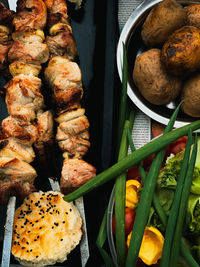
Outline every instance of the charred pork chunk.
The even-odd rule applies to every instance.
[[[76,63],[71,61],[66,57],[59,56],[57,57],[53,57],[49,62],[48,66],[45,70],[45,79],[48,84],[52,90],[52,100],[56,110],[58,114],[75,109],[81,107],[80,103],[83,93],[81,78],[81,72],[79,67]]]
[[[13,21],[13,26],[14,24],[15,31],[22,30],[28,26],[29,28],[34,29],[42,29],[46,26],[47,16],[47,12],[46,7],[43,1],[39,0],[18,0],[17,5],[17,11]]]
[[[18,118],[24,121],[28,121],[30,122],[34,120],[37,116],[38,111],[44,108],[44,101],[43,96],[40,91],[41,87],[41,81],[39,78],[30,76],[31,75],[19,75],[14,77],[11,81],[7,83],[5,87],[6,91],[6,102],[8,110],[8,113],[12,116],[16,118]]]
[[[96,175],[96,171],[95,167],[83,160],[79,158],[75,158],[69,159],[65,159],[63,163],[62,173],[61,178],[61,189],[64,194],[67,194],[73,191],[88,181],[93,177]]]
[[[11,35],[11,28],[10,26],[13,19],[13,12],[9,10],[0,2],[0,71],[4,76],[8,75],[8,52],[12,44]]]
[[[35,189],[33,185],[34,181],[37,176],[36,170],[30,164],[35,158],[35,151],[37,156],[43,155],[36,159],[43,164],[45,155],[50,153],[46,151],[46,143],[48,143],[48,149],[52,143],[53,129],[53,118],[50,111],[45,111],[44,98],[41,92],[42,84],[41,80],[38,76],[41,70],[41,64],[45,63],[49,57],[49,51],[47,46],[44,42],[45,38],[43,30],[46,24],[47,14],[46,6],[42,0],[18,0],[17,5],[17,13],[13,16],[12,25],[14,30],[11,34],[12,38],[11,46],[8,52],[9,70],[13,78],[4,86],[5,92],[5,101],[7,105],[9,116],[3,120],[0,135],[0,189],[1,193],[0,202],[2,205],[8,199],[10,195],[15,195],[18,197],[24,197]],[[0,25],[0,38],[1,32],[2,27]]]
[[[61,179],[61,189],[63,193],[68,193],[74,190],[92,178],[96,175],[96,170],[93,166],[82,159],[82,158],[87,152],[90,146],[89,137],[89,122],[85,114],[85,110],[81,104],[83,93],[81,71],[77,63],[74,61],[77,53],[77,49],[76,45],[69,22],[69,18],[67,14],[67,6],[65,0],[46,0],[45,3],[47,5],[48,17],[49,36],[46,37],[46,42],[49,48],[50,56],[50,60],[47,67],[44,72],[45,80],[52,92],[52,100],[57,116],[56,120],[59,125],[58,125],[56,137],[58,144],[63,153],[64,160],[63,163]]]
[[[17,139],[13,137],[8,138],[3,140],[0,140],[0,158],[2,157],[6,157],[17,158],[26,162],[29,163],[33,161],[35,157],[35,154],[33,149],[31,146],[24,144]]]
[[[19,139],[19,141],[30,146],[35,142],[36,142],[38,134],[37,129],[37,127],[31,123],[27,121],[22,121],[12,116],[9,116],[2,121],[1,135],[1,139],[3,138],[14,137],[18,139]]]
[[[20,199],[22,200],[30,194],[36,191],[36,189],[34,185],[27,182],[22,183],[21,181],[19,182],[11,182],[10,180],[8,181],[1,181],[0,179],[0,203],[1,205],[5,205],[7,204],[10,197],[11,196],[16,196]]]

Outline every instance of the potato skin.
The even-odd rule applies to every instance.
[[[184,85],[181,92],[181,100],[185,101],[182,103],[181,108],[185,114],[186,114],[193,117],[200,117],[200,74],[194,74],[193,76],[187,79],[184,83]]]
[[[184,8],[186,12],[186,25],[198,27],[196,28],[200,28],[200,4],[193,4],[195,5],[191,5],[187,6]]]
[[[186,14],[186,12],[181,4],[178,3],[174,0],[165,0],[155,5],[157,6],[153,7],[146,19],[142,27],[141,34],[143,41],[147,47],[153,47],[158,45],[162,45],[167,39],[170,34],[177,29],[181,27],[185,24]]]
[[[182,82],[178,77],[172,76],[166,72],[165,68],[160,59],[160,55],[161,53],[160,49],[154,48],[141,54],[136,58],[134,67],[133,72],[133,79],[136,86],[145,99],[151,103],[157,105],[163,105],[168,103],[177,97],[179,93],[181,88]]]
[[[171,74],[180,76],[181,75],[187,75],[195,71],[200,68],[200,29],[193,26],[184,26],[172,33],[168,39],[164,44],[162,48],[161,55],[161,59],[165,66],[168,72]]]

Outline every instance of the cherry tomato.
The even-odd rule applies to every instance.
[[[168,146],[167,152],[167,156],[171,154],[171,153],[175,155],[181,151],[186,147],[187,139],[187,137],[186,136],[179,138],[179,139]]]
[[[131,168],[127,171],[127,179],[135,179],[139,181],[140,182],[138,179],[140,176],[139,170],[138,170],[137,166],[135,166]]]
[[[153,121],[152,122],[152,133],[154,138],[160,135],[164,132],[166,126],[160,123]]]
[[[150,168],[148,167],[150,167],[153,160],[155,156],[155,154],[153,154],[151,155],[145,159],[143,161],[143,166],[146,170]]]
[[[173,145],[172,145],[171,149],[171,153],[175,154],[175,155],[181,151],[186,147],[186,143],[180,142],[177,143]]]
[[[136,212],[130,208],[125,208],[125,234],[128,235],[132,230],[134,222]],[[113,231],[115,234],[115,216],[113,216],[112,225]]]

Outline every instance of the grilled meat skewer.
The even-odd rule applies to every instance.
[[[44,97],[41,92],[42,83],[38,76],[41,69],[41,65],[47,61],[49,56],[49,51],[47,46],[44,42],[44,34],[43,29],[46,24],[47,13],[46,8],[42,0],[18,0],[17,12],[14,16],[12,24],[14,31],[12,34],[12,43],[8,53],[8,58],[10,74],[14,77],[4,86],[5,94],[5,101],[7,105],[9,116],[2,121],[2,125],[0,133],[0,188],[1,194],[0,203],[4,205],[11,195],[24,196],[33,191],[36,190],[33,185],[34,181],[37,176],[36,170],[29,164],[35,159],[35,153],[40,156],[40,162],[45,164],[46,148],[51,146],[53,141],[53,117],[50,111],[45,111]]]
[[[56,138],[59,146],[63,153],[64,160],[61,175],[60,187],[62,192],[66,194],[74,190],[92,178],[96,175],[96,168],[82,159],[87,152],[90,146],[89,137],[89,122],[85,114],[85,109],[82,107],[81,102],[83,94],[83,90],[81,76],[81,71],[77,63],[74,61],[77,53],[76,44],[72,32],[67,11],[67,6],[65,0],[46,0],[45,3],[47,5],[48,17],[49,36],[46,37],[46,42],[49,48],[50,60],[47,67],[44,72],[44,77],[46,82],[51,89],[52,93],[52,101],[58,116],[56,120],[58,124]]]

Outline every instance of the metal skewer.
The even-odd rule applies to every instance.
[[[5,228],[4,237],[3,247],[2,258],[1,266],[4,267],[10,267],[10,258],[11,252],[12,234],[13,228],[14,216],[16,201],[16,197],[14,196],[12,197],[10,197],[7,207],[7,212]]]

